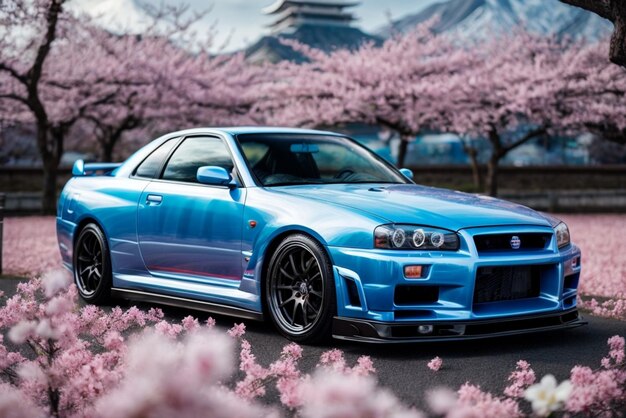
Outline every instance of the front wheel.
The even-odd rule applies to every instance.
[[[74,273],[74,280],[80,295],[85,301],[95,304],[102,304],[108,302],[110,298],[111,284],[111,266],[108,247],[106,239],[100,228],[95,223],[89,223],[80,232],[75,244],[73,261]]]
[[[268,310],[273,322],[282,334],[293,341],[305,343],[317,343],[327,339],[331,336],[332,321],[336,311],[336,301],[334,280],[331,262],[322,246],[308,236],[301,234],[286,237],[279,245],[271,257],[267,273],[265,292]]]

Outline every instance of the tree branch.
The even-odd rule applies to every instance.
[[[26,77],[10,66],[5,63],[0,63],[0,71],[3,71],[8,73],[15,79],[24,85],[27,85],[28,81]]]
[[[30,79],[30,84],[36,88],[41,77],[44,63],[46,58],[50,51],[52,44],[56,38],[56,29],[64,0],[52,0],[49,7],[46,18],[47,24],[46,34],[42,43],[39,47],[33,64],[29,71]]]
[[[529,132],[521,138],[508,145],[503,147],[504,152],[506,153],[519,146],[539,136],[543,135],[547,133],[546,127],[540,127]]]

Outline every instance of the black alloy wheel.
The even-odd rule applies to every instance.
[[[297,234],[285,238],[279,245],[270,260],[266,283],[267,306],[272,320],[282,334],[293,341],[308,343],[318,343],[330,337],[333,317],[336,311],[336,301],[334,279],[331,263],[323,247],[307,235]]]
[[[74,247],[74,280],[81,297],[88,302],[96,304],[106,303],[110,299],[111,281],[111,268],[107,241],[99,227],[93,223],[89,223],[81,230]]]

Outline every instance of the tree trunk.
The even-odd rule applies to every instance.
[[[497,196],[498,187],[498,183],[499,163],[500,158],[494,154],[490,159],[487,165],[487,174],[485,192],[487,194],[494,197]]]
[[[408,137],[401,135],[400,138],[400,142],[398,147],[398,151],[397,166],[401,169],[404,165],[406,157],[408,146],[409,140],[408,142]]]
[[[52,215],[56,214],[57,192],[58,164],[54,161],[43,161],[43,184],[42,207],[42,214],[47,215]]]
[[[626,0],[561,0],[562,2],[579,7],[597,14],[602,17],[609,20],[614,23],[614,30],[611,39],[609,56],[611,61],[616,64],[626,68]]]
[[[469,155],[470,159],[470,163],[472,171],[473,184],[476,191],[482,190],[483,186],[483,179],[481,170],[478,162],[477,155],[474,153],[473,155]]]
[[[626,67],[626,0],[620,4],[614,6],[616,13],[614,24],[614,30],[611,37],[610,44],[610,60],[614,63],[623,67]]]
[[[491,144],[492,148],[491,155],[487,165],[487,173],[485,193],[491,196],[497,196],[498,186],[498,182],[499,162],[506,154],[507,150],[503,147],[500,135],[495,127],[492,127],[489,131],[487,136]]]
[[[101,146],[101,154],[100,152],[101,161],[106,162],[112,162],[113,160],[113,156],[114,142],[112,141],[104,140],[100,142]]]

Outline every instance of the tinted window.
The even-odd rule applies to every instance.
[[[362,146],[348,138],[318,135],[276,134],[249,134],[237,136],[242,149],[252,171],[260,182],[265,186],[304,184],[361,183],[404,183],[408,181],[386,162]]]
[[[234,165],[227,147],[220,139],[211,137],[191,137],[186,139],[174,152],[167,164],[162,179],[189,182],[197,182],[196,174],[199,167],[206,166],[217,166],[225,168],[228,172],[232,172]]]
[[[176,142],[174,139],[168,140],[149,155],[137,168],[134,175],[141,177],[152,178],[156,177],[163,161],[169,153],[172,148]]]

